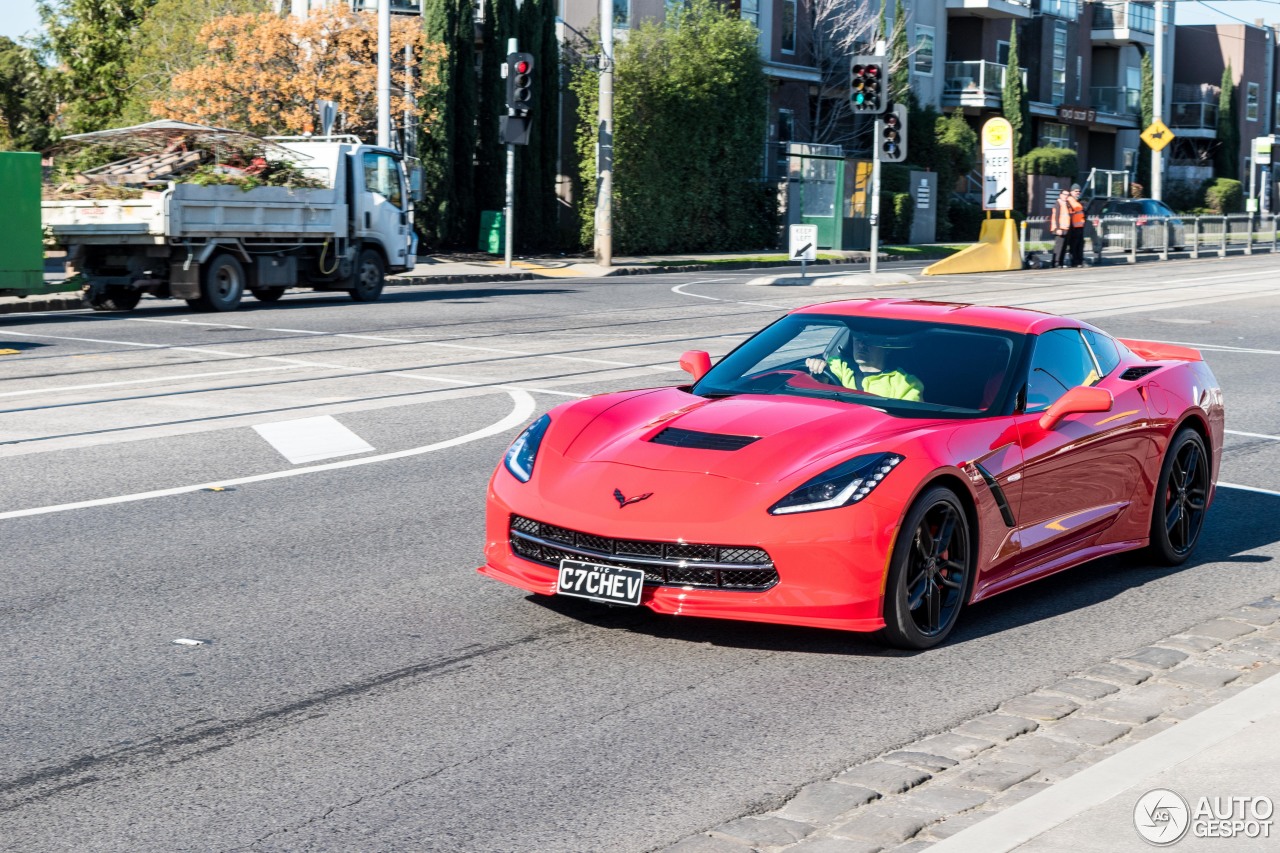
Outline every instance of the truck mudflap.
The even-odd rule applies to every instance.
[[[201,294],[200,276],[201,268],[200,263],[183,261],[170,263],[169,286],[172,298],[187,299],[198,299]]]

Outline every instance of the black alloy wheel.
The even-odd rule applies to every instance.
[[[923,494],[911,507],[896,540],[885,596],[884,614],[886,625],[880,638],[895,647],[918,650],[929,648],[944,641],[955,625],[967,597],[974,559],[967,514],[959,499],[950,489],[938,486]]]
[[[1150,542],[1150,553],[1157,562],[1170,566],[1179,565],[1187,560],[1197,544],[1207,509],[1210,484],[1208,455],[1202,438],[1194,429],[1185,428],[1176,434],[1165,455],[1154,497]]]

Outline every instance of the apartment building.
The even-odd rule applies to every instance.
[[[1248,189],[1250,180],[1252,139],[1273,134],[1280,128],[1280,57],[1277,53],[1277,30],[1260,24],[1244,24],[1179,26],[1176,33],[1178,55],[1195,58],[1195,62],[1184,62],[1174,71],[1171,102],[1166,121],[1176,135],[1170,149],[1167,177],[1173,181],[1199,182],[1214,175],[1213,163],[1218,133],[1220,88],[1225,67],[1230,66],[1234,92],[1233,101],[1239,140],[1236,162],[1240,165],[1237,174],[1216,176],[1240,179]]]

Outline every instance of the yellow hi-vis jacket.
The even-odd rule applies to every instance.
[[[860,388],[854,370],[840,358],[831,358],[828,363],[832,372],[846,388],[864,391],[884,398],[918,402],[922,401],[924,386],[918,378],[899,370],[891,370],[875,373],[863,374]]]

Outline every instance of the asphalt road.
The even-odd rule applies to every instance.
[[[1280,589],[1280,394],[1280,282],[1276,257],[1264,256],[936,279],[898,286],[751,286],[752,272],[397,288],[371,306],[307,293],[213,317],[147,299],[133,314],[64,313],[0,318],[0,387],[0,538],[0,851],[645,851],[782,802],[798,788],[883,751],[988,711],[1001,701]],[[854,634],[671,618],[530,596],[475,574],[482,559],[484,484],[507,443],[535,414],[587,393],[681,382],[678,354],[698,347],[719,355],[791,306],[870,294],[1023,305],[1080,316],[1118,335],[1200,346],[1227,393],[1229,432],[1221,479],[1238,487],[1220,489],[1195,560],[1176,570],[1155,569],[1131,558],[1102,560],[970,608],[950,643],[920,655],[884,650]],[[273,444],[255,426],[319,418],[319,448],[292,439]]]

